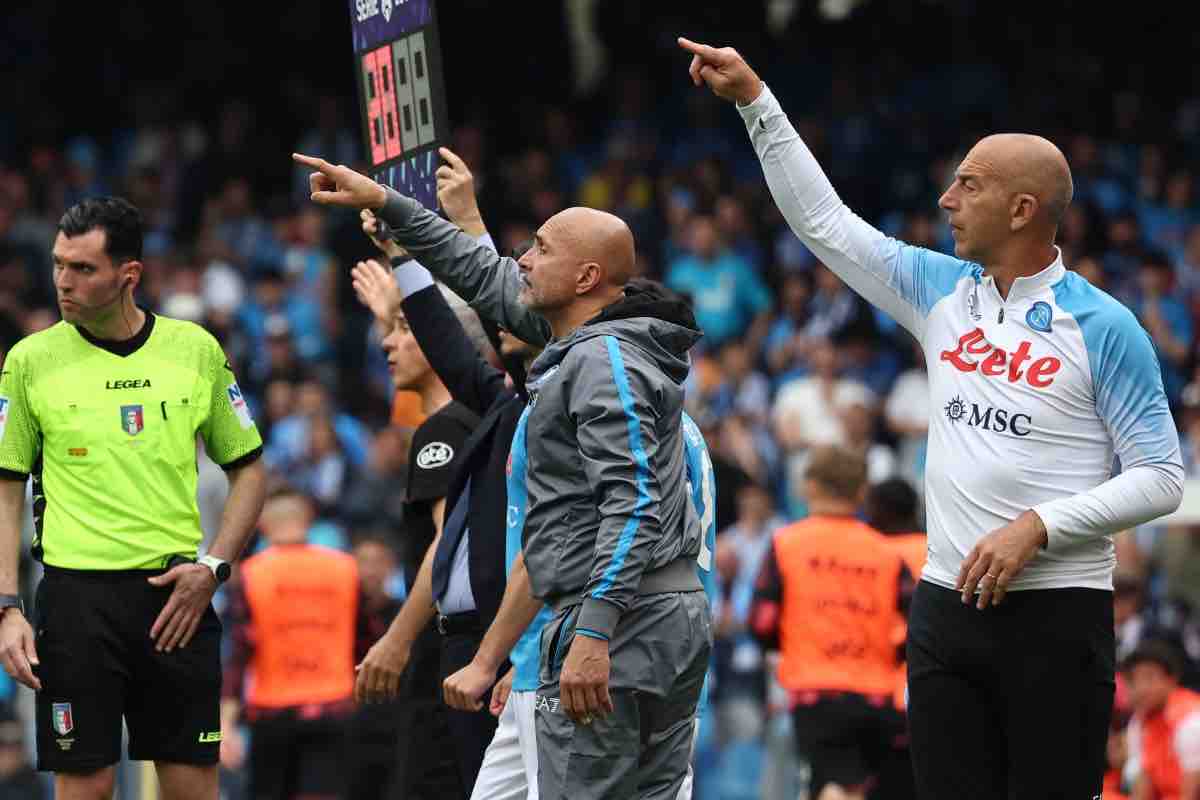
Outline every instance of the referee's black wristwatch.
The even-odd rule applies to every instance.
[[[16,608],[24,617],[25,611],[22,599],[20,595],[12,594],[0,594],[0,617],[1,619],[8,608]]]

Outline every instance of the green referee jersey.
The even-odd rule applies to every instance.
[[[35,525],[34,556],[55,567],[89,570],[160,568],[174,554],[194,557],[202,537],[197,502],[197,448],[199,435],[210,457],[227,470],[252,461],[261,454],[262,441],[221,347],[212,335],[196,324],[148,314],[145,325],[134,338],[123,342],[99,341],[74,325],[62,322],[22,340],[7,354],[0,376],[0,470],[10,479],[32,473]]]

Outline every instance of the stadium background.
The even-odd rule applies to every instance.
[[[898,475],[920,486],[925,411],[922,368],[903,332],[848,294],[791,235],[771,203],[737,115],[688,83],[675,35],[738,47],[771,85],[851,206],[888,232],[946,251],[951,245],[935,202],[965,148],[987,131],[1016,130],[1044,133],[1064,148],[1075,174],[1076,202],[1061,235],[1068,263],[1133,307],[1159,346],[1189,478],[1200,478],[1200,398],[1194,332],[1200,310],[1200,61],[1193,60],[1195,22],[1171,3],[1102,8],[1081,1],[1030,6],[946,0],[698,3],[619,0],[512,3],[438,1],[454,147],[475,171],[484,217],[503,248],[517,247],[543,218],[572,203],[611,209],[634,226],[644,273],[676,283],[698,275],[710,337],[688,388],[694,415],[702,422],[720,472],[719,629],[715,706],[699,753],[697,798],[793,798],[803,771],[789,756],[787,721],[756,646],[743,634],[750,583],[772,528],[805,512],[794,487],[807,444],[828,436],[867,452],[874,479]],[[120,192],[144,208],[149,224],[141,303],[157,311],[200,321],[220,336],[236,366],[266,439],[269,465],[312,496],[320,512],[312,539],[346,548],[359,531],[382,528],[392,536],[413,407],[389,401],[388,375],[347,280],[351,264],[372,252],[351,215],[314,210],[287,154],[296,149],[353,164],[360,154],[346,3],[335,0],[253,3],[46,2],[6,6],[0,41],[0,356],[20,337],[56,321],[48,253],[58,215],[84,195]],[[1190,483],[1181,515],[1119,537],[1118,646],[1157,631],[1189,656],[1188,682],[1200,683],[1200,516],[1187,511],[1200,499]],[[20,786],[27,766],[29,694],[7,685],[0,734],[0,785]],[[201,503],[210,532],[222,500],[223,477],[207,462],[201,469]],[[128,796],[152,795],[139,769],[122,771]],[[239,798],[237,774],[226,775],[227,797]],[[24,564],[27,589],[38,568]]]

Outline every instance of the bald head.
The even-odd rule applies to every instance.
[[[1039,216],[1051,226],[1058,228],[1073,197],[1073,182],[1067,160],[1059,148],[1047,139],[1034,134],[993,134],[979,141],[964,160],[964,164],[976,164],[1004,182],[1012,193],[1024,193],[1032,195],[1038,200]]]
[[[547,220],[546,227],[551,228],[569,242],[574,256],[580,260],[599,264],[601,271],[601,285],[612,287],[623,287],[634,274],[635,258],[635,247],[633,234],[626,223],[618,217],[610,213],[583,207],[571,207],[560,212]]]

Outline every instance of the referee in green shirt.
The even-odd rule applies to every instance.
[[[138,210],[120,198],[85,199],[62,216],[53,248],[54,280],[63,321],[16,344],[0,368],[0,560],[0,662],[10,676],[36,690],[38,768],[55,772],[58,800],[111,798],[125,718],[131,759],[155,761],[163,796],[169,800],[216,800],[220,732],[220,624],[209,602],[253,529],[264,501],[265,473],[259,459],[262,441],[219,343],[201,327],[139,310],[132,297],[141,275],[142,223]],[[211,458],[227,470],[231,487],[219,532],[207,556],[195,560],[202,535],[197,504],[197,434]],[[35,599],[36,636],[17,597],[20,530],[27,478],[33,476],[34,555],[46,568]]]

